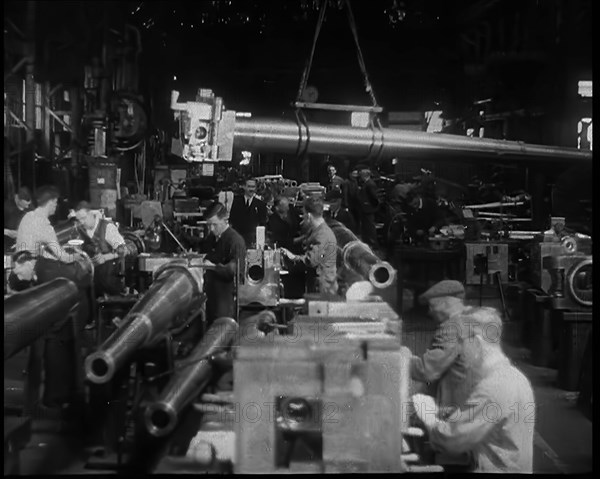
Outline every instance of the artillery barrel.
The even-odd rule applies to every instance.
[[[336,238],[338,245],[342,252],[342,258],[344,265],[372,283],[375,288],[385,288],[391,285],[395,278],[396,270],[387,262],[383,261],[373,253],[369,246],[362,242],[347,228],[339,222],[332,220],[329,224]]]
[[[67,318],[72,308],[78,304],[79,300],[78,287],[71,281],[64,278],[59,278],[8,297],[4,302],[4,359],[6,360],[44,335],[58,322]]]
[[[463,159],[472,158],[481,161],[492,159],[499,161],[534,161],[590,164],[592,160],[592,152],[579,149],[484,138],[474,138],[457,135],[410,131],[387,128],[363,128],[268,118],[241,118],[236,120],[234,135],[234,148],[258,152],[268,152],[297,154],[332,154],[363,158],[378,157],[384,158],[403,157],[422,157],[454,160],[457,156]]]
[[[118,328],[101,346],[99,350],[89,355],[85,361],[86,378],[90,381],[97,384],[102,384],[111,380],[116,371],[122,367],[131,357],[137,349],[153,344],[163,338],[174,321],[179,315],[187,312],[202,291],[202,280],[197,275],[199,268],[187,268],[181,265],[172,265],[166,264],[161,270],[157,271],[156,278],[146,294],[136,303]]]
[[[155,437],[162,437],[171,433],[176,426],[179,414],[196,397],[200,394],[212,378],[213,368],[210,357],[221,352],[233,342],[237,333],[238,325],[234,319],[226,317],[216,319],[200,342],[185,361],[186,365],[175,372],[173,376],[162,392],[159,400],[150,404],[145,410],[144,421],[148,432]]]

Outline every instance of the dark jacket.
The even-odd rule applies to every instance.
[[[423,207],[417,210],[411,209],[407,219],[407,224],[408,228],[415,231],[420,229],[426,232],[433,226],[437,228],[444,225],[444,216],[443,212],[436,202],[436,201],[429,198],[423,198]]]
[[[267,208],[265,203],[256,197],[253,198],[249,207],[245,203],[246,199],[242,194],[234,198],[230,212],[229,223],[243,238],[248,248],[256,241],[256,226],[266,226],[267,222]]]
[[[204,291],[207,297],[206,306],[208,321],[212,321],[217,318],[223,316],[235,318],[234,292],[235,288],[235,273],[237,268],[239,273],[238,280],[245,275],[246,247],[242,236],[230,226],[218,240],[211,234],[209,240],[209,251],[205,258],[216,265],[214,269],[207,270],[204,276]]]
[[[295,253],[299,253],[298,246],[293,243],[294,238],[300,235],[300,222],[295,213],[290,210],[287,221],[283,219],[276,213],[272,214],[268,220],[267,229],[272,244],[277,243],[278,247],[283,247]]]
[[[375,183],[372,179],[370,179],[358,188],[358,200],[359,212],[362,214],[373,214],[377,211],[379,204],[379,200],[377,192],[377,187]]]

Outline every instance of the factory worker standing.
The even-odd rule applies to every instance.
[[[207,270],[204,277],[204,291],[207,297],[206,307],[207,319],[209,323],[220,317],[227,317],[236,318],[234,295],[236,286],[245,273],[246,247],[244,240],[240,234],[229,225],[226,206],[217,203],[204,214],[211,234],[208,239],[208,252],[205,258],[205,264],[214,267]]]
[[[318,289],[321,294],[332,295],[337,295],[338,289],[337,276],[337,242],[334,234],[323,218],[323,204],[322,200],[312,197],[308,197],[304,202],[304,222],[309,226],[310,230],[306,242],[307,248],[305,253],[301,255],[297,255],[282,247],[283,254],[292,261],[297,262],[302,262],[316,270]]]

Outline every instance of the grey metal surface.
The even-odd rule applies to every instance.
[[[4,300],[4,359],[6,360],[50,331],[53,325],[66,318],[73,307],[78,304],[79,299],[78,288],[72,281],[64,278],[58,278],[49,282],[10,296]]]
[[[376,255],[372,251],[369,246],[359,240],[351,231],[338,221],[332,220],[327,222],[335,235],[339,247],[342,253],[342,260],[345,266],[360,275],[366,280],[371,282],[377,288],[384,288],[391,285],[395,278],[396,271],[390,264],[382,260]]]
[[[174,320],[180,314],[188,310],[202,289],[199,284],[185,267],[178,265],[168,265],[158,273],[152,285],[147,292],[133,307],[117,330],[102,344],[99,350],[89,355],[85,361],[86,379],[98,384],[102,384],[108,382],[119,368],[123,366],[126,362],[137,349],[151,344],[164,335]]]
[[[389,158],[405,154],[413,156],[426,155],[430,158],[455,157],[460,154],[461,158],[473,157],[512,160],[526,159],[546,161],[553,160],[564,162],[589,162],[592,158],[592,152],[571,148],[531,144],[521,142],[469,137],[456,135],[409,131],[385,128],[361,128],[323,124],[297,122],[279,119],[237,118],[235,127],[234,148],[253,151],[287,153],[333,154],[364,158],[375,157]]]
[[[172,432],[176,425],[179,413],[196,397],[201,393],[211,379],[212,371],[211,356],[222,351],[234,341],[238,330],[237,322],[231,318],[223,317],[217,319],[206,332],[200,342],[185,361],[185,366],[178,369],[162,392],[160,398],[147,407],[144,414],[144,420],[146,428],[153,436],[162,437]]]

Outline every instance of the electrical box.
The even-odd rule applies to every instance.
[[[495,276],[499,271],[501,283],[508,283],[508,244],[502,243],[480,242],[465,243],[466,249],[466,266],[465,270],[466,280],[466,284],[480,284],[481,280],[481,275],[483,272],[483,284],[490,285],[496,284]]]

